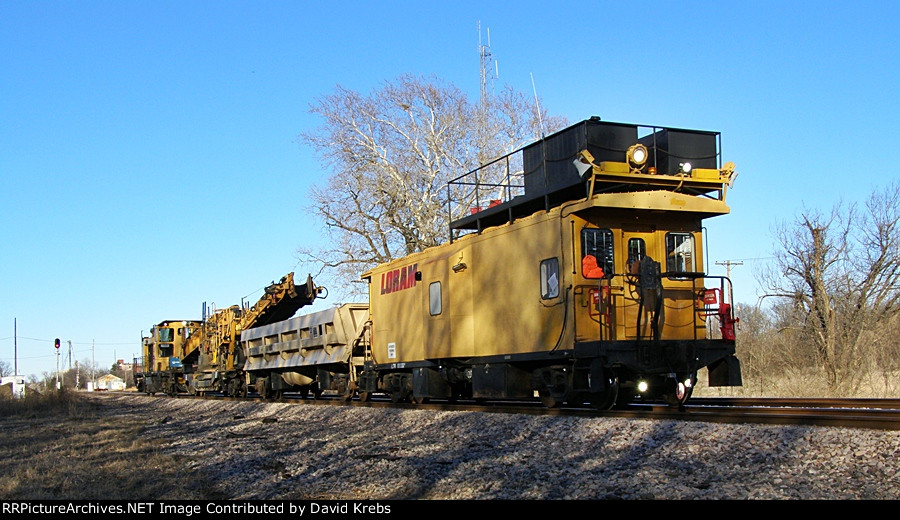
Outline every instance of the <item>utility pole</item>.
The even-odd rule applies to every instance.
[[[68,358],[69,370],[73,369],[72,368],[72,341],[68,339]]]
[[[18,375],[17,362],[17,320],[18,319],[14,318],[14,375]]]
[[[743,262],[736,262],[729,260],[721,262],[716,262],[716,265],[721,265],[726,266],[727,277],[729,280],[729,303],[733,305],[733,301],[732,286],[730,282],[731,276],[731,270],[732,266],[739,266],[743,265]]]

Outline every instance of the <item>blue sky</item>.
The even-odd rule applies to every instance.
[[[329,173],[296,137],[320,125],[308,106],[339,84],[365,93],[404,73],[438,76],[477,97],[479,89],[478,21],[499,65],[499,81],[531,94],[533,81],[545,109],[575,122],[597,114],[605,120],[722,131],[724,160],[736,162],[739,176],[728,198],[733,214],[708,221],[712,273],[725,274],[715,261],[744,261],[733,272],[737,301],[755,303],[762,292],[753,275],[773,252],[772,226],[792,218],[804,207],[828,209],[839,200],[859,201],[897,176],[891,163],[900,153],[896,124],[900,117],[896,95],[900,66],[898,2],[530,2],[264,2],[0,0],[0,358],[13,365],[13,324],[17,323],[19,372],[27,375],[56,370],[52,339],[72,340],[75,360],[94,358],[101,367],[139,354],[140,332],[165,319],[199,319],[203,302],[225,306],[260,297],[260,288],[298,267],[297,247],[324,238],[320,223],[310,220],[304,208],[309,187]]]

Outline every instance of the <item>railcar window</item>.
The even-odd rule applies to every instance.
[[[628,251],[628,256],[627,265],[631,265],[635,262],[640,262],[646,255],[646,248],[645,241],[641,238],[630,238],[627,245]]]
[[[170,342],[174,341],[173,328],[159,328],[158,331],[158,340],[161,342]]]
[[[666,247],[667,257],[666,270],[671,273],[674,272],[695,272],[694,259],[694,247],[693,236],[689,233],[668,233],[666,236]]]
[[[584,228],[581,235],[582,241],[582,273],[585,278],[599,278],[612,275],[614,264],[613,233],[609,229],[588,228]]]
[[[173,344],[159,344],[159,357],[168,357],[172,356],[173,350]]]
[[[542,299],[550,299],[558,297],[559,293],[559,265],[558,258],[554,257],[541,262],[540,269],[541,295]]]
[[[441,282],[434,282],[429,285],[429,295],[430,315],[435,316],[441,314],[442,310],[441,297]]]

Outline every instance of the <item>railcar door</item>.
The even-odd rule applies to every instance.
[[[616,285],[616,272],[620,270],[616,264],[615,234],[612,229],[601,227],[585,222],[579,230],[573,229],[573,242],[577,245],[572,249],[576,260],[573,266],[573,278],[575,282],[576,314],[575,324],[577,341],[590,341],[615,339],[615,326],[616,316],[613,310],[614,297],[612,293]]]
[[[702,323],[695,320],[692,275],[701,270],[699,240],[696,233],[688,232],[656,231],[651,232],[623,231],[621,246],[625,258],[622,282],[621,304],[616,304],[622,319],[620,328],[624,339],[650,339],[657,333],[661,339],[691,339],[705,336]],[[644,257],[659,263],[655,285],[650,284],[641,266]]]
[[[705,321],[697,318],[695,307],[699,276],[703,270],[702,253],[701,247],[702,241],[700,232],[680,231],[671,231],[663,234],[662,242],[665,252],[665,261],[662,267],[667,275],[664,279],[665,288],[664,295],[665,320],[662,332],[664,339],[680,339],[678,340],[705,338]]]
[[[422,299],[421,306],[417,312],[423,312],[425,317],[424,330],[425,335],[424,339],[425,357],[429,359],[449,358],[452,354],[450,340],[449,299],[448,273],[450,269],[447,264],[447,259],[442,256],[435,260],[421,262],[421,271],[423,275],[423,282],[427,285],[426,289],[420,291]]]
[[[652,330],[652,303],[640,283],[641,262],[647,257],[658,262],[662,255],[658,244],[657,233],[641,231],[623,231],[621,235],[621,241],[619,245],[622,251],[622,276],[617,278],[617,283],[614,292],[615,307],[620,318],[619,327],[620,339],[649,338]]]

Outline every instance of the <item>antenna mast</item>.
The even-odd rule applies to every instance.
[[[490,31],[488,27],[487,32],[487,45],[482,45],[482,34],[480,20],[477,24],[478,36],[478,48],[480,59],[480,91],[482,104],[485,103],[488,93],[488,83],[490,80],[490,88],[493,92],[493,82],[499,75],[499,70],[498,63],[493,60],[492,54],[490,48]],[[490,66],[493,62],[493,67]]]
[[[542,119],[542,113],[539,101],[533,76],[533,73],[531,73],[531,78],[535,99],[535,106],[540,128],[541,136],[542,139],[545,135],[544,127]]]

